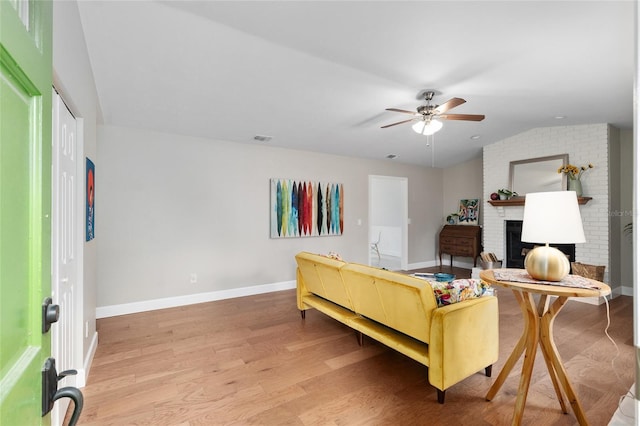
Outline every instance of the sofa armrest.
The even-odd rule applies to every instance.
[[[430,335],[429,352],[429,382],[438,389],[443,390],[496,362],[498,358],[499,346],[499,323],[498,300],[493,296],[485,296],[438,308],[433,311]]]

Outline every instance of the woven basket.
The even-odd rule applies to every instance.
[[[571,262],[572,274],[577,275],[588,278],[598,281],[603,281],[604,276],[605,266],[600,266],[585,264],[577,262]]]

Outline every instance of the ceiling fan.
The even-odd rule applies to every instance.
[[[412,127],[418,133],[425,135],[432,135],[443,127],[441,120],[454,120],[477,121],[482,121],[485,117],[484,115],[472,114],[444,114],[449,110],[466,102],[463,98],[453,98],[440,105],[432,105],[431,102],[435,93],[432,91],[426,91],[425,94],[426,105],[417,106],[417,112],[393,108],[387,108],[386,111],[398,112],[412,115],[415,117],[383,126],[380,128],[386,128],[410,122],[417,121]]]

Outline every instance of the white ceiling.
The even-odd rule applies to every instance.
[[[252,140],[255,135],[274,136],[267,145],[377,159],[396,153],[397,161],[427,166],[446,167],[480,156],[482,146],[536,127],[608,122],[624,130],[632,128],[634,56],[634,1],[590,1],[407,1],[79,1],[79,8],[105,123],[242,143],[265,144]],[[409,123],[381,130],[380,126],[410,117],[384,110],[389,107],[413,110],[424,102],[417,96],[426,89],[435,89],[434,103],[440,104],[454,96],[468,100],[450,113],[486,114],[483,122],[445,121],[444,128],[435,135],[435,160],[425,138],[413,132]]]

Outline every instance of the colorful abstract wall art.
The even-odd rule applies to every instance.
[[[271,179],[270,190],[270,205],[271,217],[270,234],[271,238],[283,238],[336,235],[342,235],[344,224],[344,194],[343,185],[338,183],[315,182],[290,179]]]
[[[463,199],[460,200],[458,221],[462,225],[478,225],[479,209],[479,199]]]
[[[95,213],[94,206],[95,184],[95,167],[93,162],[88,158],[86,158],[86,188],[87,192],[86,197],[86,241],[92,240],[95,236]]]

